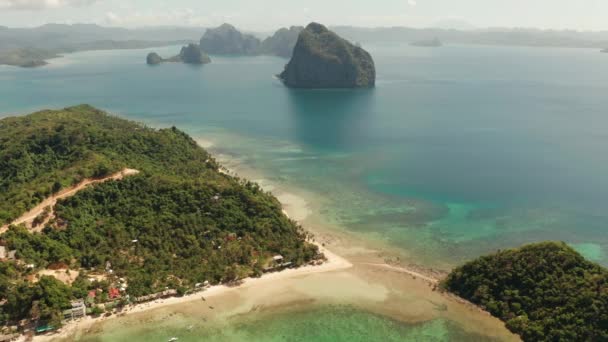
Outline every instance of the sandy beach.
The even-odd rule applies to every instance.
[[[347,269],[354,266],[345,259],[333,253],[322,246],[318,245],[319,248],[328,260],[322,264],[317,266],[309,265],[298,268],[284,270],[280,272],[268,273],[259,278],[250,278],[244,279],[242,283],[237,286],[216,285],[199,292],[181,297],[173,297],[129,306],[120,313],[107,317],[102,316],[95,318],[90,316],[70,323],[65,325],[62,329],[55,333],[46,335],[38,335],[33,338],[33,341],[50,341],[61,340],[69,337],[80,331],[85,331],[93,325],[101,322],[119,317],[122,314],[134,314],[195,301],[200,301],[204,297],[206,300],[240,290],[250,288],[262,287],[270,283],[278,283],[282,281],[300,276]],[[25,336],[18,341],[26,341]]]
[[[220,159],[221,163],[228,167],[223,171],[258,181],[264,188],[272,192],[282,203],[286,215],[296,220],[315,235],[315,242],[328,260],[320,266],[308,266],[266,274],[259,278],[247,278],[240,285],[231,287],[223,285],[213,286],[202,292],[186,296],[161,299],[128,307],[121,313],[106,317],[93,318],[89,317],[68,324],[54,334],[35,336],[33,341],[74,341],[85,335],[104,332],[109,325],[114,329],[129,326],[152,326],[166,323],[165,318],[177,315],[205,319],[220,319],[227,320],[256,312],[281,309],[320,304],[356,305],[362,309],[408,323],[424,322],[438,318],[444,318],[461,324],[465,330],[505,341],[517,341],[517,337],[508,332],[501,322],[473,305],[434,290],[438,280],[437,275],[415,268],[404,267],[387,262],[386,252],[350,235],[320,228],[321,223],[312,214],[315,210],[306,199],[297,193],[270,183],[245,168]],[[212,143],[199,141],[204,147],[211,147]]]

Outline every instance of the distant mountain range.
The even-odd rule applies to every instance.
[[[113,27],[104,27],[93,24],[47,24],[36,28],[10,28],[0,25],[0,64],[27,66],[36,66],[46,64],[45,60],[66,52],[102,49],[144,48],[167,45],[181,45],[198,41],[207,29],[200,27],[152,27],[132,29]],[[444,22],[436,25],[442,27],[459,27],[460,29],[433,28],[421,29],[402,27],[372,28],[341,26],[329,27],[333,31],[349,40],[364,43],[382,42],[407,43],[429,40],[437,38],[444,44],[470,44],[559,47],[604,48],[608,47],[608,31],[596,32],[586,32],[566,30],[561,31],[551,30],[494,28],[490,29],[475,29],[457,22]],[[261,50],[277,50],[271,53],[287,57],[288,53],[284,51],[283,41],[294,41],[292,36],[296,37],[300,27],[291,31],[283,29],[278,36],[260,44]],[[269,34],[253,34],[261,39]],[[275,45],[281,45],[283,50],[279,50]],[[259,51],[266,54],[270,51]]]
[[[377,28],[366,28],[346,26],[338,26],[331,29],[348,39],[364,43],[377,42],[399,42],[408,43],[438,38],[445,44],[471,44],[494,45],[545,47],[603,48],[608,47],[608,31],[591,32],[587,31],[523,29],[497,28],[486,29],[464,30],[434,28],[422,29],[399,27]]]
[[[72,25],[58,24],[49,24],[38,27],[32,28],[12,28],[0,27],[0,64],[4,64],[28,67],[38,66],[46,64],[46,60],[64,53],[89,50],[103,50],[141,48],[183,44],[198,40],[204,29],[200,28],[174,27],[162,27],[135,29],[130,29],[110,27],[104,27],[92,24],[76,24]]]

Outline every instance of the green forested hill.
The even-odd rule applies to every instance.
[[[12,227],[0,237],[0,243],[17,251],[17,262],[5,264],[0,270],[0,299],[8,299],[8,304],[1,307],[4,320],[40,315],[40,305],[33,306],[32,302],[47,303],[42,319],[57,318],[57,309],[67,305],[64,297],[45,293],[66,292],[63,285],[51,278],[33,285],[25,281],[26,276],[50,265],[66,265],[81,272],[79,277],[68,290],[68,298],[82,298],[90,289],[107,288],[121,278],[125,278],[128,284],[127,293],[133,297],[163,290],[167,287],[184,290],[206,280],[216,284],[259,273],[271,256],[280,254],[295,265],[300,265],[317,257],[317,247],[305,241],[306,232],[283,214],[278,200],[252,183],[220,173],[218,164],[186,134],[174,128],[157,130],[108,115],[85,105],[57,111],[44,111],[25,116],[0,120],[0,214],[4,222],[8,222],[52,193],[87,178],[107,175],[128,167],[141,171],[136,175],[95,185],[57,203],[55,210],[56,216],[41,233],[32,233],[21,227]],[[105,274],[107,280],[90,282],[87,273]],[[25,264],[35,264],[34,269],[28,269]]]
[[[61,188],[76,184],[85,178],[103,176],[120,170],[126,167],[136,168],[148,174],[159,174],[186,177],[214,178],[219,181],[226,180],[217,173],[218,165],[184,133],[176,129],[154,130],[135,123],[110,116],[89,106],[84,105],[57,111],[43,111],[21,117],[13,117],[0,120],[0,220],[7,223]]]
[[[500,251],[496,254],[479,258],[454,270],[442,284],[444,288],[474,303],[482,306],[493,315],[505,321],[508,328],[519,335],[526,341],[608,341],[608,271],[600,266],[586,260],[578,253],[564,243],[548,242],[528,245],[518,249]]]

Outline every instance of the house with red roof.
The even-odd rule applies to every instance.
[[[110,288],[108,293],[109,299],[113,299],[120,298],[120,290],[116,288]]]

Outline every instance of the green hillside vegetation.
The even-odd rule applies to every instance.
[[[600,266],[586,260],[574,250],[564,243],[547,242],[529,245],[517,249],[501,251],[493,255],[481,257],[454,270],[442,283],[443,287],[459,296],[483,307],[493,315],[506,322],[507,328],[518,334],[526,341],[608,341],[608,271]]]
[[[0,206],[4,221],[10,220],[52,193],[86,178],[108,175],[128,167],[137,169],[141,173],[119,180],[97,184],[59,202],[55,207],[56,217],[39,233],[32,233],[21,227],[12,227],[0,237],[0,244],[17,251],[17,261],[0,263],[0,299],[7,299],[7,304],[0,307],[3,322],[12,321],[26,317],[57,321],[61,309],[70,305],[67,300],[86,296],[89,290],[108,287],[120,277],[128,281],[126,293],[133,297],[159,292],[168,287],[183,292],[206,280],[213,284],[259,275],[269,259],[279,253],[296,267],[319,257],[317,247],[307,242],[307,232],[283,214],[278,200],[254,183],[222,174],[215,160],[189,136],[175,128],[157,130],[108,115],[89,106],[83,105],[56,111],[47,111],[0,120]],[[51,278],[32,285],[24,277],[51,265],[64,265],[81,271],[80,276],[70,287]],[[89,272],[106,274],[106,282],[89,282]]]
[[[146,58],[147,64],[152,65],[156,65],[160,64],[164,62],[179,62],[187,64],[206,64],[211,63],[211,59],[205,52],[201,50],[200,46],[196,44],[189,44],[186,46],[182,47],[179,54],[175,56],[165,59],[161,57],[161,56],[154,52],[148,54]]]

